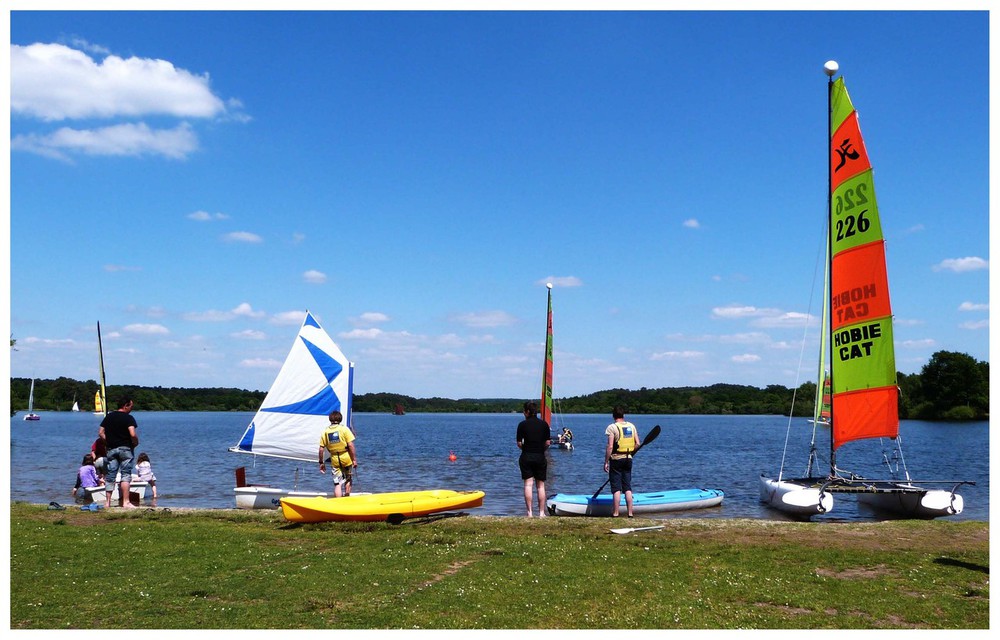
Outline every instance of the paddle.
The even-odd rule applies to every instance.
[[[659,425],[655,425],[645,439],[641,443],[639,447],[633,452],[633,457],[645,446],[653,441],[660,434],[661,428]],[[610,480],[610,478],[601,485],[601,487],[592,495],[591,500],[596,499],[597,497]]]
[[[664,528],[663,524],[658,526],[654,526],[633,528],[625,528],[611,529],[610,532],[617,534],[625,534],[637,531],[651,530],[660,529]]]

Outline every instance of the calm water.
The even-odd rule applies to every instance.
[[[460,490],[479,489],[486,491],[485,504],[473,513],[485,515],[521,515],[524,509],[514,435],[521,414],[411,414],[403,416],[355,413],[359,462],[355,491],[377,492],[445,488]],[[782,515],[762,506],[758,500],[758,477],[761,472],[778,473],[789,419],[773,416],[629,416],[643,436],[657,423],[663,428],[660,436],[637,456],[632,480],[636,492],[695,487],[723,489],[727,496],[720,507],[665,516],[682,517],[783,519]],[[229,453],[251,419],[252,413],[187,413],[135,411],[141,442],[138,451],[148,452],[157,480],[160,507],[234,508],[234,470],[245,464],[249,482],[291,488],[296,482],[300,489],[331,490],[329,477],[318,474],[317,465]],[[24,422],[20,413],[11,419],[11,499],[44,504],[52,500],[69,505],[77,467],[96,436],[99,420],[89,413],[42,413],[40,422]],[[904,421],[901,430],[907,464],[912,478],[927,480],[974,480],[977,486],[961,488],[966,510],[954,519],[989,520],[989,422],[953,424]],[[563,415],[556,418],[554,432],[565,425],[575,432],[575,451],[550,450],[548,493],[593,493],[607,479],[603,471],[604,430],[611,416],[595,415]],[[879,464],[882,450],[878,441],[847,444],[838,453],[838,466],[869,477],[886,478],[888,473]],[[789,477],[803,474],[811,427],[803,418],[793,422],[784,472]],[[850,496],[837,496],[837,508],[823,520],[873,520],[879,515],[855,504]],[[458,459],[449,461],[451,451]]]

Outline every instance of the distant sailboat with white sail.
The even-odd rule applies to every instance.
[[[33,412],[34,392],[35,381],[34,377],[31,381],[28,404],[28,410],[27,414],[22,418],[26,421],[36,421],[40,420],[40,416],[39,416]]]
[[[237,444],[230,448],[230,452],[289,459],[316,464],[321,434],[329,425],[329,413],[340,410],[344,417],[344,424],[352,427],[353,365],[308,310],[291,349],[274,382],[257,412]],[[283,496],[328,496],[328,493],[283,489],[246,483],[245,468],[237,468],[236,504],[239,509],[277,509]]]

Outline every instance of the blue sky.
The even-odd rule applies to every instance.
[[[915,373],[940,349],[989,360],[989,20],[986,12],[350,12],[26,12],[10,12],[10,332],[17,341],[9,372],[18,377],[97,379],[96,321],[101,322],[109,384],[268,389],[293,340],[304,310],[311,310],[356,366],[356,393],[393,392],[425,397],[535,397],[540,388],[547,280],[554,283],[555,396],[562,397],[609,389],[730,383],[791,386],[815,378],[826,176],[826,59],[837,59],[858,112],[872,162],[887,245],[899,371]]]

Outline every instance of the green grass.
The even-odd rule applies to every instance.
[[[880,628],[986,629],[989,625],[988,522],[795,523],[749,520],[669,519],[664,529],[623,535],[609,534],[609,526],[644,526],[654,522],[582,518],[529,519],[467,516],[430,522],[290,524],[278,513],[220,510],[108,512],[50,511],[43,506],[18,503],[11,505],[11,627],[15,629],[104,628],[188,629],[279,628],[436,629],[661,628],[683,629]]]

